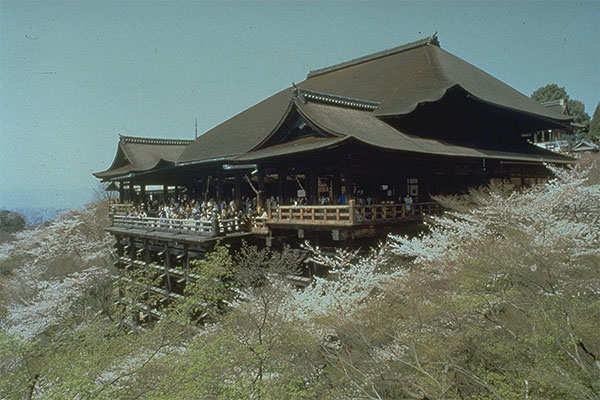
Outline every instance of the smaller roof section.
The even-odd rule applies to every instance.
[[[568,108],[568,104],[566,100],[564,99],[559,99],[555,100],[543,102],[540,102],[541,105],[545,106],[545,107],[553,110],[556,114],[560,114],[569,116],[570,114]]]
[[[117,152],[111,166],[105,171],[94,173],[93,175],[100,179],[107,180],[115,178],[124,177],[131,173],[148,171],[163,165],[170,165],[176,162],[187,145],[193,142],[193,140],[149,138],[140,137],[124,136],[120,135]]]

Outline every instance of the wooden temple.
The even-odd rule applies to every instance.
[[[104,181],[117,183],[120,193],[120,205],[114,205],[113,226],[108,230],[116,236],[121,255],[129,252],[129,262],[134,261],[137,250],[155,246],[166,269],[172,263],[163,255],[169,251],[185,260],[203,252],[218,237],[259,238],[270,246],[275,240],[310,239],[335,242],[382,236],[437,210],[431,195],[460,193],[493,180],[507,180],[516,185],[526,185],[548,176],[544,163],[569,164],[572,159],[540,148],[526,141],[527,134],[550,129],[570,129],[571,117],[539,104],[478,68],[443,50],[436,35],[415,42],[310,72],[305,80],[275,94],[215,127],[192,141],[182,140],[120,137],[117,153],[109,169],[93,174]],[[172,203],[177,202],[234,203],[237,210],[253,200],[252,216],[225,218],[215,211],[214,219],[168,218],[164,215],[131,216],[128,209],[136,205]],[[408,193],[412,202],[408,207],[405,201]]]

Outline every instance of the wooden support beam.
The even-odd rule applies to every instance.
[[[258,188],[257,203],[257,207],[259,207],[262,209],[266,208],[265,207],[265,193],[264,176],[265,174],[264,169],[259,166],[258,169]]]
[[[189,272],[189,257],[188,246],[186,243],[183,248],[184,253],[183,254],[183,261],[184,279],[186,283],[187,288],[187,284]],[[185,287],[184,289],[184,297],[185,295]]]
[[[331,200],[331,204],[338,204],[337,201],[341,193],[341,187],[342,185],[341,180],[340,171],[335,171],[333,172],[332,181],[332,193],[333,197]]]
[[[352,171],[347,166],[344,170],[344,180],[346,199],[347,204],[349,204],[349,200],[353,199],[354,198],[353,187],[353,180]]]
[[[285,204],[284,199],[284,187],[287,175],[287,171],[283,168],[280,168],[278,172],[277,191],[277,195],[279,199],[279,204],[281,205]]]
[[[216,200],[220,210],[220,205],[222,200],[225,200],[224,196],[224,192],[223,183],[224,181],[222,173],[218,173],[215,178],[216,180],[216,192],[217,190],[216,196]]]
[[[166,292],[167,304],[171,303],[170,302],[170,296],[172,288],[171,284],[170,269],[170,256],[168,244],[169,243],[165,242],[163,251],[164,253],[164,260],[165,282],[165,288]]]
[[[120,181],[119,184],[119,203],[123,204],[125,200],[125,196],[123,184],[123,181]]]
[[[318,175],[313,167],[309,166],[307,170],[307,191],[308,189],[307,197],[308,203],[312,205],[318,205]]]
[[[236,172],[234,179],[235,179],[234,184],[234,199],[237,210],[241,209],[241,197],[242,179],[241,174],[237,173]]]
[[[134,186],[132,181],[129,181],[129,201],[131,202],[135,202],[135,191]]]

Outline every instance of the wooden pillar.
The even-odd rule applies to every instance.
[[[307,190],[308,188],[307,199],[309,204],[316,205],[318,204],[318,176],[314,168],[315,167],[309,167],[307,171]]]
[[[264,170],[260,168],[259,167],[258,174],[258,189],[257,208],[259,207],[262,209],[266,208],[265,207],[265,195],[264,174]]]
[[[123,184],[123,181],[120,181],[119,184],[119,203],[124,203],[124,198],[125,196]]]
[[[210,211],[212,216],[211,221],[211,237],[215,237],[218,236],[219,232],[218,212],[214,209]]]
[[[353,199],[349,200],[348,199],[349,211],[349,222],[351,225],[355,223],[355,200]]]
[[[242,181],[241,174],[237,173],[235,174],[234,193],[234,199],[236,207],[239,211],[241,208],[241,193]]]
[[[340,172],[338,171],[334,171],[332,177],[332,194],[333,198],[332,198],[330,203],[333,204],[337,204],[338,197],[340,196],[341,190],[341,181]]]
[[[183,262],[184,272],[185,284],[186,288],[187,288],[189,276],[189,259],[188,244],[184,244],[183,247]],[[186,294],[186,290],[184,288],[184,295]]]
[[[351,199],[354,199],[353,186],[353,179],[352,174],[350,168],[346,167],[344,170],[344,176],[346,195],[346,201],[348,205]]]
[[[167,304],[171,303],[170,302],[170,295],[172,288],[170,274],[170,255],[169,251],[168,242],[165,242],[164,248],[163,253],[164,251],[164,259],[165,281],[165,289],[167,296]]]
[[[165,204],[169,203],[168,202],[168,185],[163,185],[163,197],[162,202]]]
[[[220,173],[215,176],[216,184],[216,200],[219,208],[220,210],[220,204],[223,199],[224,201],[223,184],[223,177]]]
[[[132,181],[129,181],[129,201],[133,203],[134,201],[135,203],[135,192],[134,185]]]
[[[147,203],[146,202],[146,185],[142,183],[140,187],[141,187],[140,198],[140,202],[143,204]]]
[[[287,175],[287,173],[285,169],[281,168],[278,172],[278,190],[279,204],[281,205],[285,204],[284,201],[284,187]]]
[[[144,273],[149,275],[150,271],[149,272],[150,257],[149,243],[148,239],[144,239],[143,260],[144,258]],[[147,299],[146,304],[146,310],[148,318],[148,322],[152,322],[151,305],[149,299]],[[148,297],[150,297],[151,290],[150,285],[147,281],[146,290]],[[142,189],[144,186],[142,184]]]

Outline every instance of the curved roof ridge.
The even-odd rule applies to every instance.
[[[131,136],[119,135],[120,142],[125,143],[148,144],[153,145],[151,144],[162,145],[186,145],[193,142],[195,140],[179,139],[159,138],[137,137]]]
[[[380,102],[344,96],[312,90],[305,89],[294,86],[294,95],[298,96],[304,103],[311,101],[345,107],[372,111],[378,108]]]
[[[416,48],[429,45],[434,45],[440,48],[440,44],[436,33],[428,37],[396,47],[353,59],[327,67],[309,71],[307,79],[330,72],[374,60],[391,55]]]

